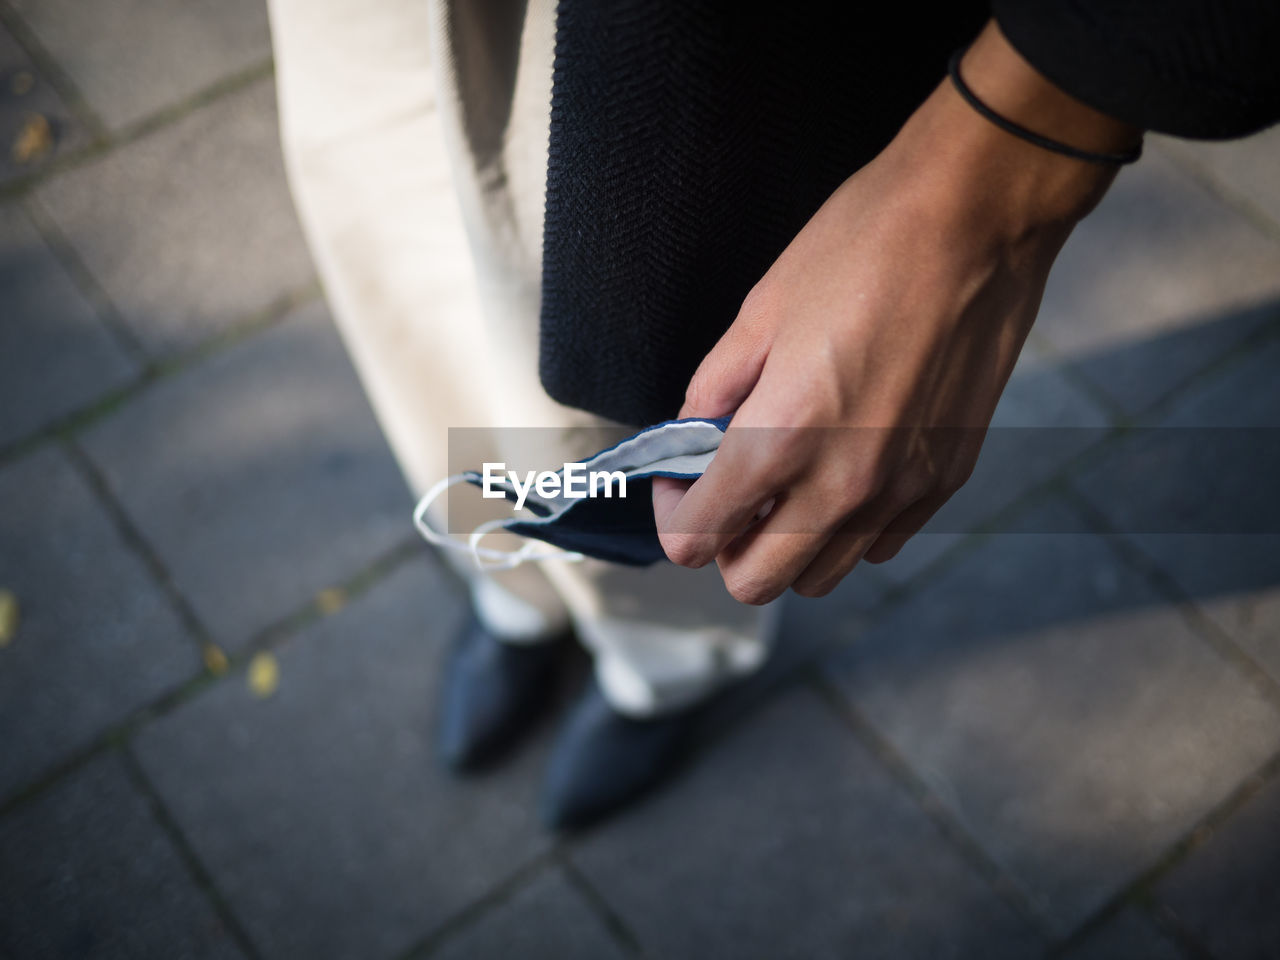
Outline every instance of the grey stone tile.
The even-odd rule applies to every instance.
[[[887,580],[897,585],[902,585],[918,576],[965,540],[968,534],[935,532],[926,529],[911,538],[893,558],[876,566]]]
[[[173,846],[154,821],[145,798],[136,792],[115,756],[98,758],[0,822],[0,886],[4,891],[4,909],[0,911],[0,955],[29,960],[76,958],[232,960],[243,955],[186,871]]]
[[[254,699],[241,675],[231,676],[140,734],[136,747],[141,761],[197,853],[264,957],[374,960],[399,954],[547,847],[548,837],[534,824],[532,798],[539,751],[526,751],[492,775],[457,781],[438,769],[430,742],[438,656],[461,618],[463,599],[426,559],[404,566],[339,613],[308,628],[279,653],[279,689],[267,700]]]
[[[0,328],[0,447],[26,436],[131,379],[138,367],[113,340],[20,209],[13,204],[0,206],[0,296],[4,304]]]
[[[995,412],[974,472],[969,481],[894,558],[877,568],[889,581],[900,584],[914,577],[982,525],[1033,487],[1049,479],[1074,457],[1103,438],[1109,429],[1108,417],[1098,404],[1079,388],[1033,344],[1026,345]]]
[[[626,956],[611,938],[603,924],[590,910],[579,893],[567,882],[558,867],[538,876],[532,883],[517,891],[512,897],[481,917],[476,923],[450,939],[430,955],[433,960],[480,960],[509,957],[524,960],[622,960]]]
[[[1222,142],[1197,142],[1165,137],[1150,137],[1152,146],[1191,164],[1230,193],[1245,200],[1280,228],[1280,125],[1248,138]]]
[[[17,634],[0,652],[0,730],[5,731],[0,757],[0,797],[37,777],[78,748],[86,746],[106,727],[195,675],[200,668],[198,652],[140,562],[123,541],[90,490],[59,452],[46,448],[0,471],[0,587],[16,594],[21,612]]]
[[[1219,960],[1268,959],[1280,956],[1280,828],[1280,781],[1274,778],[1164,880],[1156,894],[1172,909],[1178,920],[1205,944]]]
[[[763,615],[777,618],[773,647],[764,665],[753,674],[718,694],[705,716],[705,730],[711,737],[720,728],[757,707],[760,703],[803,675],[827,654],[842,645],[853,641],[866,626],[874,608],[884,597],[886,588],[875,567],[865,564],[858,567],[828,595],[822,598],[803,598],[789,591],[778,603],[778,609],[771,609]]]
[[[0,149],[0,184],[35,172],[52,160],[87,143],[89,136],[7,30],[0,26]],[[23,140],[23,150],[17,150],[25,131],[33,130],[33,117],[36,124],[43,118],[47,139]]]
[[[1098,537],[1084,534],[1031,534],[1018,530],[1070,530],[1077,521],[1062,507],[1050,504],[1020,518],[1010,532],[990,537],[930,585],[882,619],[830,664],[831,674],[862,712],[973,832],[985,849],[1014,874],[1063,933],[1070,931],[1150,864],[1280,744],[1280,716],[1249,682],[1196,638],[1178,615]]]
[[[1158,931],[1150,921],[1138,914],[1131,908],[1127,908],[1102,928],[1075,947],[1062,955],[1065,960],[1183,960],[1185,955],[1180,948]]]
[[[1172,165],[1169,160],[1155,152],[1135,168],[1123,172],[1100,206],[1078,227],[1063,250],[1050,277],[1036,329],[1129,414],[1137,414],[1231,347],[1274,313],[1280,297],[1280,245]]]
[[[884,957],[1025,957],[1036,953],[1037,937],[953,849],[904,791],[810,692],[796,689],[772,702],[718,746],[679,784],[596,832],[572,851],[573,860],[641,942],[646,955],[675,958]]]
[[[263,0],[222,0],[216,3],[175,0],[102,0],[88,5],[71,0],[17,0],[12,4],[75,83],[80,92],[109,126],[118,128],[182,100],[224,78],[265,60],[271,54],[266,7]]]
[[[322,304],[302,308],[274,329],[223,352],[149,390],[84,436],[84,444],[136,525],[156,548],[176,583],[220,644],[238,649],[259,630],[308,601],[319,590],[348,577],[411,534],[411,500]]]
[[[1114,526],[1131,538],[1182,586],[1201,608],[1280,681],[1280,508],[1274,496],[1280,481],[1280,396],[1275,374],[1280,367],[1280,337],[1225,368],[1180,399],[1157,429],[1134,432],[1112,454],[1080,475],[1076,485]]]
[[[1110,420],[1106,411],[1086,392],[1074,383],[1063,369],[1061,363],[1047,354],[1045,349],[1034,342],[1029,342],[1020,355],[992,419],[993,429],[1027,429],[1098,430],[1109,426]]]
[[[310,281],[313,273],[286,185],[279,146],[273,88],[267,79],[86,165],[57,176],[39,188],[38,197],[137,336],[152,353],[161,354],[195,345]]]
[[[779,622],[780,642],[788,647],[787,654],[789,658],[803,659],[828,643],[852,639],[865,623],[868,616],[882,600],[887,590],[886,580],[880,575],[881,568],[868,564],[860,565],[826,597],[814,599],[788,593],[782,601]]]

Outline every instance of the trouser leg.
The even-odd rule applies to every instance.
[[[485,322],[468,238],[456,197],[436,94],[429,11],[421,0],[270,0],[284,158],[300,218],[337,323],[380,422],[411,487],[419,494],[447,469],[448,427],[493,424],[495,397],[501,385],[491,362],[503,349]],[[478,613],[497,633],[522,640],[552,634],[566,623],[566,608],[540,570],[529,568],[485,578],[461,564],[459,570],[470,582]]]
[[[590,561],[580,565],[549,566],[546,571],[568,604],[580,639],[592,651],[596,677],[610,703],[620,712],[637,717],[658,715],[694,704],[721,687],[754,672],[765,661],[775,637],[777,606],[754,607],[738,603],[729,595],[714,565],[693,571],[664,562],[644,569]]]
[[[554,29],[551,0],[531,0],[515,44],[503,44],[504,32],[458,5],[420,0],[270,0],[286,165],[304,229],[337,321],[371,401],[411,487],[420,494],[448,471],[449,427],[492,427],[493,442],[476,447],[476,457],[517,462],[533,453],[512,450],[513,427],[540,427],[540,470],[589,454],[575,428],[617,426],[551,401],[537,377],[541,222]],[[510,639],[544,637],[569,617],[595,658],[598,680],[615,708],[638,717],[677,709],[759,666],[771,642],[770,617],[729,597],[713,568],[695,572],[667,565],[639,570],[594,561],[575,566],[556,562],[487,576],[462,563],[480,615]],[[506,110],[502,135],[494,140],[484,109]],[[460,82],[460,69],[473,70],[488,62],[496,87],[479,74]],[[494,91],[509,93],[505,109]]]

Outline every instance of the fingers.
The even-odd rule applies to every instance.
[[[674,563],[691,567],[704,566],[731,539],[751,522],[765,498],[754,504],[742,496],[726,497],[724,481],[729,461],[733,460],[736,438],[727,435],[710,466],[697,483],[654,477],[653,500],[655,520],[663,550]],[[764,367],[769,341],[753,297],[749,295],[734,323],[703,360],[689,383],[678,417],[719,417],[733,414],[754,389]],[[686,494],[701,483],[700,495],[682,509]],[[715,497],[730,509],[713,509],[709,506]]]
[[[723,548],[716,558],[730,593],[743,603],[765,603],[781,595],[788,587],[804,597],[823,597],[832,591],[863,559],[879,563],[892,557],[951,497],[960,484],[954,478],[969,471],[945,471],[952,480],[906,468],[881,487],[864,488],[860,495],[854,482],[844,498],[808,480],[784,494],[780,509]]]
[[[829,496],[809,487],[806,496],[788,496],[762,523],[755,525],[723,549],[716,559],[728,591],[741,602],[761,605],[779,597],[790,587],[803,596],[822,596],[829,592],[852,570],[898,510],[891,495],[878,496],[851,514],[833,515]]]
[[[668,528],[671,515],[679,504],[685,493],[692,485],[694,481],[665,477],[653,477],[652,482],[652,500],[656,527],[660,532]]]
[[[659,534],[669,557],[686,566],[701,566],[715,558],[730,594],[743,603],[763,605],[790,589],[805,597],[822,597],[832,591],[863,559],[876,563],[889,559],[951,498],[951,487],[924,489],[922,480],[900,478],[874,492],[859,493],[854,483],[839,496],[829,486],[806,481],[784,488],[767,517],[756,522],[760,493],[734,504],[743,489],[740,470],[729,464],[711,485],[703,486],[706,475],[688,490],[668,517],[668,529]]]
[[[733,414],[753,389],[762,371],[769,347],[769,337],[754,297],[749,295],[742,307],[736,320],[702,361],[691,380],[686,392],[685,401],[677,417],[719,417]]]
[[[882,534],[866,551],[865,558],[870,563],[882,563],[894,558],[902,548],[969,480],[982,448],[985,432],[967,429],[958,432],[944,431],[944,435],[953,445],[948,455],[941,458],[944,467],[935,477],[932,483],[907,505],[886,527]]]
[[[701,567],[715,559],[725,547],[750,527],[800,471],[806,458],[795,442],[805,432],[767,428],[739,428],[731,425],[706,471],[680,498],[673,509],[664,515],[658,526],[660,541],[669,559],[682,566]],[[769,522],[775,522],[776,516],[770,513]],[[669,501],[664,492],[664,509]]]
[[[752,524],[774,496],[770,487],[745,479],[742,471],[735,468],[736,459],[723,445],[704,474],[676,499],[674,508],[660,518],[656,499],[655,510],[660,542],[668,558],[679,565],[698,569],[714,560],[721,551]],[[664,491],[662,509],[666,510],[673,497]]]
[[[863,525],[855,521],[848,530],[837,531],[827,542],[820,551],[792,582],[791,587],[798,595],[811,598],[826,596],[853,570],[879,535],[879,530],[868,531],[860,529]]]
[[[890,493],[885,493],[855,512],[848,521],[834,533],[813,559],[795,579],[791,588],[800,596],[816,598],[827,595],[864,559],[869,549],[883,537],[883,532],[900,514],[900,502]]]
[[[933,516],[947,501],[951,497],[951,492],[942,492],[920,500],[904,511],[887,526],[867,549],[863,557],[867,562],[877,564],[888,561],[898,554],[902,548]]]
[[[728,592],[739,602],[755,605],[767,603],[782,595],[821,550],[828,539],[827,534],[806,530],[804,526],[812,515],[812,505],[790,499],[782,501],[771,511],[767,520],[751,528],[718,553],[716,561]]]

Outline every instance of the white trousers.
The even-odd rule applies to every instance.
[[[522,469],[551,469],[594,452],[604,432],[621,435],[621,427],[555,403],[543,391],[537,377],[540,262],[554,31],[553,0],[288,0],[269,0],[284,151],[293,196],[334,316],[379,419],[411,487],[419,494],[449,472],[449,429],[485,427],[466,436],[483,440],[471,455]],[[631,716],[649,716],[688,705],[763,663],[774,631],[774,610],[740,605],[728,595],[714,567],[693,571],[663,563],[643,570],[590,560],[576,565],[560,561],[490,575],[459,563],[481,621],[510,642],[536,642],[571,624],[594,658],[597,679],[613,707]],[[473,509],[457,505],[452,521]]]

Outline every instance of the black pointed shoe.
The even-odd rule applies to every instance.
[[[444,765],[459,772],[472,770],[492,762],[522,737],[554,698],[558,664],[565,650],[568,634],[536,643],[508,643],[497,639],[473,615],[456,638],[443,671],[437,721],[437,750]]]
[[[641,720],[625,717],[610,707],[594,677],[575,705],[556,738],[544,779],[540,810],[543,822],[551,829],[566,829],[582,826],[602,818],[638,798],[674,770],[687,753],[694,724],[693,710]]]

